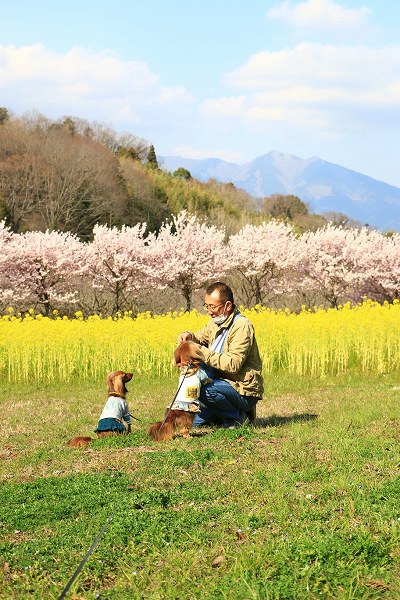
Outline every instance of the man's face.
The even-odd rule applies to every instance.
[[[212,294],[205,294],[204,307],[210,317],[217,317],[223,314],[229,315],[232,310],[232,303],[229,301],[223,302],[220,297],[219,293],[216,289]]]

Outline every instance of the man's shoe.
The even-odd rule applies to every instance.
[[[254,424],[256,421],[256,403],[253,407],[244,413],[245,417],[252,423]]]

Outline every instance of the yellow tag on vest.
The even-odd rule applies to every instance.
[[[198,387],[196,386],[190,386],[186,387],[186,398],[190,399],[194,399],[198,398]]]

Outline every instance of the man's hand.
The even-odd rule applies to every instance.
[[[191,332],[189,331],[182,331],[178,336],[177,343],[179,344],[186,341],[191,341],[193,338],[193,336]]]

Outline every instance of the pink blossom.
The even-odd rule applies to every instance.
[[[47,232],[28,232],[24,234],[14,234],[11,239],[6,245],[5,260],[6,264],[5,271],[7,275],[9,287],[13,293],[12,303],[23,304],[27,307],[35,307],[39,305],[47,315],[58,305],[74,303],[77,299],[77,293],[74,287],[74,278],[79,276],[83,270],[83,244],[71,233]]]
[[[10,285],[9,267],[11,266],[11,262],[9,258],[9,252],[8,250],[13,234],[9,228],[5,224],[4,220],[0,222],[0,301],[4,307],[12,302],[14,293]]]
[[[305,259],[301,266],[299,286],[306,290],[310,288],[327,300],[332,307],[336,307],[341,301],[351,299],[358,300],[366,275],[361,267],[360,256],[371,249],[368,241],[369,231],[366,227],[361,230],[344,228],[330,224],[314,232],[303,233],[302,240],[306,247]]]
[[[291,287],[289,274],[297,265],[301,257],[300,246],[291,226],[279,221],[271,221],[258,226],[252,225],[247,225],[229,239],[227,250],[229,256],[231,272],[239,274],[243,294],[247,297],[247,301],[261,304],[267,300],[271,300],[276,296],[290,291]]]
[[[103,225],[96,225],[93,230],[94,236],[93,241],[88,244],[86,252],[86,271],[93,288],[107,294],[111,295],[113,299],[113,307],[112,312],[114,313],[132,304],[132,299],[139,290],[151,282],[152,269],[149,250],[149,246],[154,239],[154,235],[145,236],[146,224],[144,223],[131,227],[124,226],[120,229],[115,227],[109,228]]]
[[[198,289],[211,279],[218,280],[225,274],[227,268],[226,251],[224,244],[225,231],[221,228],[201,222],[196,215],[191,215],[185,211],[181,211],[178,215],[173,217],[171,222],[163,224],[152,247],[153,260],[158,266],[159,287],[168,286],[181,292],[186,301],[186,310],[190,310],[193,291]]]

